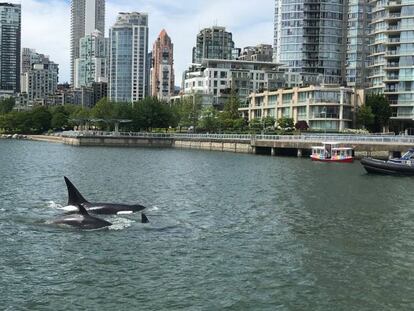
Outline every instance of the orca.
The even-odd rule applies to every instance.
[[[68,194],[68,205],[75,206],[82,205],[88,212],[93,214],[108,215],[126,214],[135,213],[144,210],[146,207],[138,204],[134,205],[121,204],[111,203],[93,203],[86,200],[68,178],[65,175],[64,179],[67,186]]]
[[[81,205],[76,205],[79,211],[79,214],[68,215],[53,221],[52,224],[62,225],[66,225],[74,227],[81,229],[98,229],[108,227],[112,225],[111,223],[105,220],[94,217],[88,214],[87,210]]]
[[[141,213],[141,223],[149,223],[149,221],[147,217],[144,213]]]

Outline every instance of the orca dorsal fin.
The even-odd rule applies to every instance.
[[[141,223],[149,223],[149,221],[147,217],[144,213],[141,213]]]
[[[69,205],[77,206],[83,203],[88,203],[88,202],[81,194],[68,178],[65,175],[64,179],[67,186],[68,194],[68,205]]]
[[[80,214],[83,215],[89,215],[89,214],[85,208],[82,204],[78,204],[74,205],[78,208]]]

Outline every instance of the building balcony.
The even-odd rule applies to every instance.
[[[388,100],[391,106],[396,107],[407,107],[414,106],[414,102],[409,100],[403,101],[405,100]]]
[[[316,113],[311,115],[311,119],[339,119],[339,113],[330,114],[320,113]]]
[[[414,118],[414,114],[410,113],[393,113],[392,117],[390,118],[393,119],[404,119],[413,120]]]
[[[400,0],[395,0],[393,1],[389,1],[387,5],[386,5],[383,7],[387,9],[401,7],[402,5],[402,1]]]
[[[397,12],[395,13],[390,13],[383,17],[386,20],[397,20],[401,19],[401,12]]]

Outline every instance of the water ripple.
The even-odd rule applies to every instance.
[[[45,143],[13,141],[0,141],[0,227],[1,250],[0,255],[0,306],[5,310],[305,310],[414,310],[414,239],[413,179],[371,176],[366,175],[358,163],[350,165],[332,165],[316,164],[304,159],[260,157],[222,153],[176,150],[96,148],[77,148]],[[109,230],[87,231],[71,230],[49,226],[44,223],[64,213],[67,196],[63,177],[68,175],[89,200],[120,201],[146,205],[150,224],[140,224],[140,215],[104,217],[114,224]]]

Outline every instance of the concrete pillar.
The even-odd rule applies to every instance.
[[[302,157],[302,149],[297,149],[297,157]]]
[[[271,156],[275,156],[276,154],[276,148],[271,148]]]

